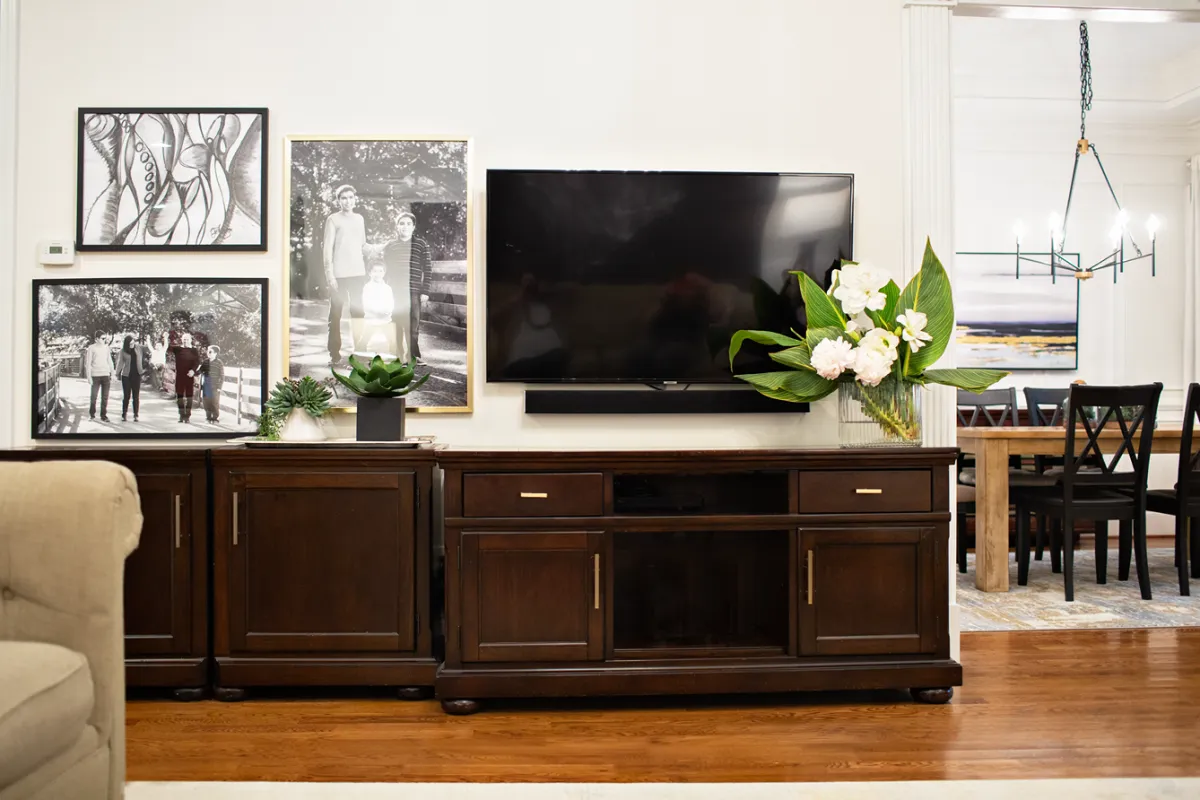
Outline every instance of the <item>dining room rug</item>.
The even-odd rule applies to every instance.
[[[984,593],[975,587],[974,554],[968,554],[967,573],[957,573],[957,598],[961,631],[979,631],[1122,628],[1200,627],[1200,580],[1192,580],[1192,596],[1181,597],[1172,549],[1156,548],[1149,551],[1152,601],[1142,600],[1133,567],[1128,581],[1117,581],[1117,552],[1112,546],[1108,560],[1108,582],[1102,586],[1096,583],[1094,552],[1080,550],[1074,555],[1075,600],[1069,604],[1064,598],[1063,576],[1052,572],[1049,554],[1041,562],[1031,559],[1028,586],[1018,586],[1015,558],[1010,555],[1010,592]]]
[[[545,784],[511,783],[477,784],[435,783],[233,783],[134,782],[127,785],[126,800],[730,800],[938,800],[1009,800],[1015,796],[1027,800],[1182,800],[1200,797],[1200,778],[1157,778],[1153,779],[1085,779],[880,782],[701,784],[632,783],[618,784]]]

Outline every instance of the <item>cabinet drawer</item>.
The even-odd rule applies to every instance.
[[[931,473],[927,470],[836,470],[832,471],[800,471],[799,476],[799,513],[843,513],[928,512],[932,510]]]
[[[465,517],[540,517],[563,516],[598,516],[603,514],[603,473],[476,473],[463,475],[463,511]]]

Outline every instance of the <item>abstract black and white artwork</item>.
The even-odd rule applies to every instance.
[[[78,167],[76,248],[82,251],[265,250],[267,163],[266,155],[267,109],[146,109],[80,108],[78,116]]]
[[[1016,278],[1015,256],[995,253],[957,253],[955,261],[954,296],[957,325],[955,355],[957,367],[990,368],[1008,370],[1075,370],[1078,362],[1079,283],[1070,272],[1060,271],[1053,280],[1047,267],[1022,262],[1020,279]],[[1048,261],[1048,256],[1030,253],[1030,257]],[[1077,254],[1065,254],[1066,258],[1078,259]]]
[[[92,279],[34,280],[33,291],[32,436],[36,438],[228,438],[255,433],[263,405],[267,363],[267,279]]]
[[[286,296],[288,317],[285,360],[290,378],[329,379],[332,370],[347,373],[349,357],[415,360],[417,375],[431,374],[427,383],[407,397],[407,407],[418,411],[469,412],[471,408],[469,371],[471,256],[469,141],[465,139],[378,139],[293,137],[287,139],[285,150],[289,209]],[[353,409],[356,398],[335,381],[333,408]]]

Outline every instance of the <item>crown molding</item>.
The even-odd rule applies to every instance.
[[[1093,0],[1054,0],[1050,2],[1001,3],[984,0],[959,0],[953,12],[959,16],[989,17],[1007,19],[1054,20],[1074,20],[1157,23],[1172,22],[1200,22],[1200,11],[1192,0],[1125,0],[1119,3],[1106,3]]]

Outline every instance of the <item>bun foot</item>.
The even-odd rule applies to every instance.
[[[445,699],[441,701],[443,712],[452,715],[468,715],[473,714],[479,711],[481,707],[478,701],[467,699]]]
[[[236,702],[244,700],[246,695],[246,691],[240,688],[224,687],[216,687],[214,690],[214,695],[217,700],[224,702]]]
[[[928,704],[945,704],[949,702],[953,696],[953,688],[949,687],[942,687],[940,688],[914,688],[910,690],[913,699],[918,702]]]
[[[190,702],[202,699],[204,695],[204,689],[200,687],[186,687],[173,690],[173,695],[176,700],[183,702]]]
[[[426,699],[431,696],[430,687],[416,686],[411,687],[402,687],[397,690],[397,695],[399,699],[414,701]]]

